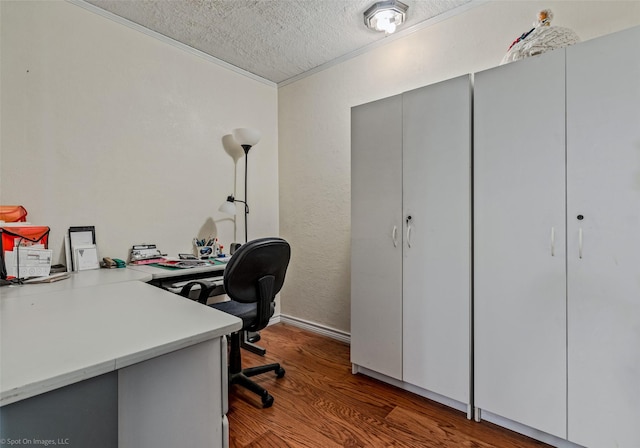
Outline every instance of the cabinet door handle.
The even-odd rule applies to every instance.
[[[392,239],[394,248],[397,247],[397,226],[394,225],[393,227],[392,234]]]
[[[410,248],[411,248],[411,243],[410,239],[411,235],[411,227],[412,217],[411,215],[407,215],[405,220],[407,227],[407,235],[406,233],[407,247]]]
[[[551,255],[552,257],[555,256],[555,228],[553,227],[551,227]]]
[[[578,231],[579,249],[579,258],[582,259],[583,257],[583,229],[581,228],[580,227]]]

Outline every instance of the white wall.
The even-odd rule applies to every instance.
[[[216,209],[234,189],[234,164],[222,148],[221,139],[235,127],[256,127],[264,136],[249,154],[250,238],[278,234],[278,175],[277,90],[274,86],[257,81],[65,1],[0,1],[1,18],[1,108],[0,203],[25,205],[32,223],[51,226],[50,246],[60,257],[64,233],[72,225],[95,225],[100,254],[125,259],[132,244],[157,243],[160,249],[172,255],[192,250],[192,237],[217,234],[224,246],[235,240],[233,222]],[[243,158],[238,164],[238,195],[243,196]],[[239,215],[236,241],[244,241],[244,222]]]
[[[281,299],[283,313],[349,332],[350,312],[350,107],[470,72],[479,71],[497,65],[511,42],[531,25],[540,9],[553,8],[555,15],[554,25],[571,27],[584,40],[640,24],[640,1],[493,1],[279,89],[248,78],[65,1],[0,1],[1,39],[0,204],[24,204],[32,222],[51,226],[51,246],[60,257],[64,232],[72,225],[95,225],[101,254],[125,259],[132,243],[155,242],[170,255],[191,250],[191,237],[217,233],[224,244],[243,238],[243,221],[239,218],[237,238],[231,221],[216,210],[220,203],[233,188],[233,161],[222,149],[221,138],[235,127],[250,126],[262,130],[264,139],[249,153],[250,238],[277,234],[280,219],[280,234],[292,243],[292,261]],[[242,196],[242,161],[238,168],[238,195]]]
[[[584,40],[640,24],[640,1],[492,1],[355,58],[279,89],[280,193],[280,211],[281,235],[291,243],[293,252],[289,274],[281,295],[282,313],[344,331],[350,330],[350,107],[470,72],[475,72],[498,65],[511,42],[522,33],[529,30],[541,9],[551,8],[556,16],[552,25],[570,27]],[[380,263],[385,263],[384,250],[381,245]]]

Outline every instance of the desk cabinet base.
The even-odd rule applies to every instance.
[[[223,371],[226,367],[226,354],[221,351],[221,339],[217,338],[140,363],[119,370],[118,387],[119,422],[119,448],[174,448],[179,446],[185,448],[221,447],[226,445],[223,423],[223,398],[227,392]]]

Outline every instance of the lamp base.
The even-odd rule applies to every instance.
[[[230,248],[230,255],[233,255],[238,248],[243,244],[240,243],[231,243]]]

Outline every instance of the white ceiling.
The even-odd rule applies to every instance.
[[[369,30],[364,26],[363,13],[375,0],[84,0],[93,5],[267,80],[278,83],[290,80],[323,65],[363,50],[386,38],[384,34]],[[393,36],[405,34],[439,18],[455,14],[467,9],[472,0],[401,0],[408,5],[407,21]]]

